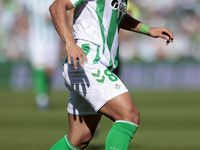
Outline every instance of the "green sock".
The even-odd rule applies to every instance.
[[[111,150],[115,149],[120,150],[128,150],[130,142],[133,137],[133,136],[136,131],[138,127],[139,126],[135,124],[127,121],[119,120],[117,121],[116,121],[112,128],[110,130],[107,136],[105,146],[106,150]]]
[[[54,145],[53,146],[50,150],[82,150],[80,149],[79,149],[73,146],[70,142],[67,137],[67,135],[66,135]]]
[[[34,83],[35,91],[37,95],[40,94],[47,94],[48,92],[48,88],[49,84],[48,79],[46,76],[45,71],[44,69],[34,69]]]

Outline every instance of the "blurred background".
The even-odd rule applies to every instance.
[[[154,27],[163,26],[173,31],[175,38],[174,42],[166,46],[164,40],[160,39],[155,39],[135,33],[130,33],[125,31],[121,32],[120,41],[120,58],[121,62],[120,67],[120,74],[122,79],[129,88],[135,88],[140,89],[147,88],[166,89],[177,88],[196,89],[200,88],[200,43],[200,4],[199,0],[171,0],[165,1],[153,0],[155,1],[146,0],[142,1],[138,0],[130,0],[129,3],[130,4],[129,13],[136,18],[149,26]],[[27,20],[28,15],[22,8],[24,0],[0,0],[0,65],[1,69],[0,78],[0,87],[8,86],[16,90],[27,90],[31,88],[31,76],[29,64],[29,60],[28,35]],[[58,73],[53,81],[54,83],[54,88],[59,89],[64,88],[62,81]],[[62,63],[66,53],[61,49],[60,62]],[[127,78],[127,76],[133,76],[133,78]]]
[[[141,112],[142,120],[142,124],[135,138],[135,143],[131,143],[132,148],[140,150],[145,149],[153,150],[160,149],[164,150],[167,149],[174,150],[183,149],[195,150],[200,149],[200,145],[198,141],[200,138],[200,111],[199,107],[200,103],[200,6],[200,0],[129,0],[128,12],[134,17],[149,26],[154,27],[163,26],[174,32],[174,42],[166,46],[165,40],[159,39],[155,39],[135,33],[130,33],[126,31],[120,31],[120,56],[119,75],[122,80],[129,89],[137,106]],[[27,0],[0,0],[0,134],[0,149],[4,150],[13,148],[9,143],[14,143],[16,149],[42,150],[47,149],[63,136],[67,130],[67,114],[66,110],[68,97],[68,93],[63,83],[62,76],[62,64],[66,55],[63,49],[63,43],[60,41],[60,47],[59,64],[56,71],[53,76],[52,81],[51,105],[48,111],[42,112],[38,111],[35,106],[33,87],[33,80],[32,69],[29,58],[30,54],[28,44],[28,26],[27,19],[29,15],[24,9],[24,2]],[[95,140],[88,149],[103,149],[104,141],[107,129],[105,132],[101,132],[100,137]],[[103,117],[102,128],[108,129],[112,124]]]

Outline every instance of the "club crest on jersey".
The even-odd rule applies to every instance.
[[[114,86],[115,89],[120,89],[120,86],[122,85],[115,84],[115,88]]]
[[[127,6],[123,3],[121,1],[120,4],[118,0],[111,0],[110,5],[112,8],[112,9],[117,10],[118,8],[121,12],[126,13]]]

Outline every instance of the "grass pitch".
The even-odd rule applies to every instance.
[[[141,118],[141,123],[130,145],[130,150],[200,150],[200,91],[170,91],[164,92],[152,91],[154,92],[146,91],[136,91],[131,93],[133,99],[140,112]],[[52,145],[66,134],[68,130],[67,117],[67,113],[66,109],[67,107],[68,93],[65,91],[56,91],[52,92],[51,97],[52,98],[50,107],[48,111],[42,112],[38,110],[35,104],[33,92],[14,92],[8,89],[0,89],[0,150],[49,150]],[[107,133],[112,126],[112,122],[105,117],[103,117],[100,123],[100,129],[95,138],[91,142],[86,150],[104,150],[104,144]]]

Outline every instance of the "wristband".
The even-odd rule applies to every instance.
[[[147,33],[150,28],[151,27],[146,26],[148,25],[142,24],[139,30],[140,33],[147,34]]]

